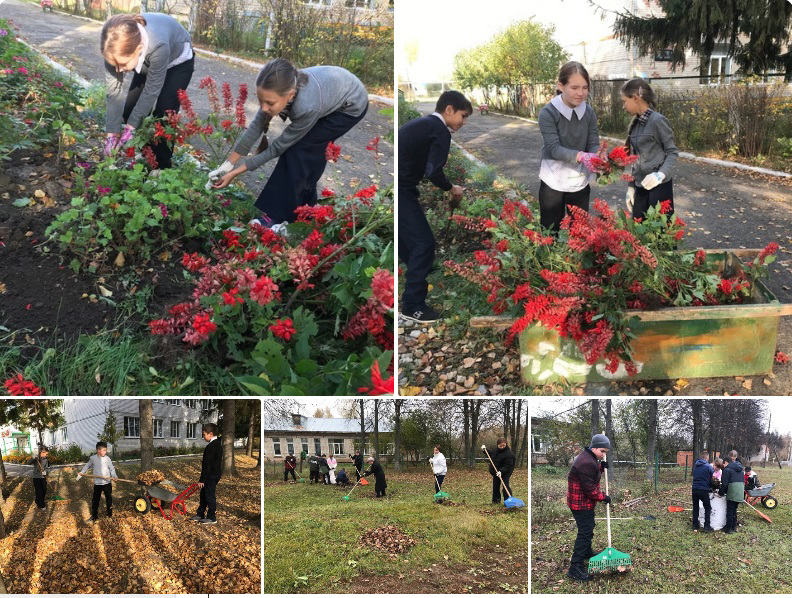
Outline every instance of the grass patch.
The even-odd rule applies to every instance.
[[[592,583],[580,584],[565,577],[577,530],[565,502],[567,470],[551,472],[539,468],[532,470],[532,593],[628,594],[633,593],[701,593],[707,588],[720,588],[728,579],[728,593],[789,592],[792,587],[792,571],[789,567],[789,529],[792,524],[792,470],[758,466],[757,473],[762,483],[777,483],[773,493],[780,505],[773,511],[758,507],[773,520],[772,524],[766,522],[745,505],[738,507],[738,534],[726,535],[719,531],[710,534],[694,533],[691,529],[691,512],[669,513],[666,506],[673,505],[691,508],[691,477],[679,469],[662,471],[657,496],[652,486],[643,481],[643,471],[629,472],[622,470],[616,486],[610,489],[616,503],[613,516],[639,518],[612,522],[613,547],[631,555],[635,571],[621,575],[598,575]],[[595,552],[606,548],[607,534],[604,521],[597,521],[593,545]],[[649,498],[630,508],[619,507],[618,503],[628,490],[633,499],[648,493]],[[645,515],[655,515],[656,521],[642,520]],[[604,510],[598,507],[596,516],[605,516]]]
[[[391,575],[404,585],[430,569],[474,568],[494,552],[504,554],[499,558],[512,572],[511,584],[527,593],[528,516],[526,510],[512,511],[491,505],[491,478],[483,466],[473,470],[450,468],[444,487],[454,503],[465,503],[459,506],[443,506],[433,503],[433,477],[429,469],[396,473],[386,466],[388,499],[374,500],[373,484],[356,487],[347,503],[342,498],[349,491],[334,486],[282,483],[282,465],[273,477],[271,466],[266,470],[264,496],[265,593],[319,593],[348,584],[355,584],[357,579]],[[361,545],[358,540],[365,530],[393,524],[417,542],[413,548],[397,557]],[[527,470],[521,470],[512,475],[511,485],[515,495],[522,498],[528,495]],[[500,591],[496,580],[480,580],[488,584],[476,591]]]

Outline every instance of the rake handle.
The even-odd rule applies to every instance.
[[[508,489],[503,481],[502,477],[498,476],[498,478],[500,481],[502,487],[509,497],[509,498],[513,498],[512,497]],[[496,471],[497,472],[498,471],[493,462],[485,446],[484,451],[493,467]]]
[[[99,476],[87,474],[77,474],[83,477],[101,479],[107,479],[117,481],[134,483],[136,484],[139,482],[136,480],[132,480],[119,478],[115,478],[104,476]]]

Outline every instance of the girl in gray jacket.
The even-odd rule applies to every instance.
[[[633,181],[629,183],[626,200],[628,210],[632,212],[633,218],[643,218],[650,206],[669,200],[671,208],[669,215],[673,213],[673,192],[671,172],[677,160],[678,150],[674,142],[672,129],[667,119],[654,109],[655,103],[655,94],[647,82],[638,76],[624,83],[621,88],[621,97],[625,110],[633,116],[628,131],[628,138],[626,144],[630,153],[640,157],[632,166]]]
[[[180,108],[178,90],[187,90],[194,68],[194,54],[189,33],[171,16],[157,13],[145,13],[141,15],[122,14],[113,16],[105,22],[101,34],[100,48],[104,60],[107,88],[107,103],[105,155],[110,155],[129,141],[142,120],[151,113],[156,117],[163,118],[168,110],[178,112]],[[152,146],[159,168],[171,167],[172,146],[162,140]],[[126,72],[135,72],[128,93],[123,97],[124,79]]]
[[[241,173],[254,170],[273,159],[279,159],[255,205],[264,213],[263,223],[269,225],[296,220],[295,209],[300,206],[317,204],[317,184],[327,164],[326,151],[329,143],[334,142],[362,120],[368,110],[368,95],[366,89],[356,76],[341,67],[331,66],[320,66],[298,69],[286,59],[275,59],[265,65],[256,79],[256,91],[260,109],[228,159],[209,175],[215,189],[225,188]],[[271,120],[276,117],[291,121],[284,131],[270,145],[266,135]],[[246,157],[254,143],[263,133],[263,137],[254,156]]]
[[[50,464],[48,458],[48,448],[45,446],[41,446],[37,457],[32,458],[28,465],[33,465],[33,471],[31,475],[33,482],[35,494],[35,502],[39,510],[47,509],[45,500],[47,488],[48,476],[50,469]]]

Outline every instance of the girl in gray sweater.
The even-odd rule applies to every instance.
[[[209,175],[215,189],[225,188],[241,173],[257,169],[269,160],[279,159],[255,205],[265,216],[261,219],[265,225],[296,221],[295,208],[305,205],[315,205],[318,199],[316,186],[327,164],[326,151],[328,144],[337,140],[363,119],[368,109],[368,95],[366,89],[356,76],[341,67],[331,66],[320,66],[298,69],[286,59],[275,59],[265,65],[256,79],[256,91],[260,109],[228,159]],[[284,131],[270,145],[266,135],[271,120],[276,117],[291,121]],[[247,157],[254,142],[264,135],[254,156]]]
[[[630,153],[640,157],[632,166],[633,181],[629,184],[626,199],[627,208],[632,212],[633,218],[643,218],[650,207],[667,200],[671,202],[669,215],[673,213],[673,190],[671,173],[678,157],[678,150],[674,143],[673,132],[667,119],[661,114],[653,109],[655,105],[655,94],[647,82],[638,76],[624,83],[620,91],[625,110],[633,116],[628,131],[628,138],[626,144]]]
[[[145,13],[141,15],[119,14],[108,19],[102,28],[100,46],[104,60],[107,88],[107,103],[105,155],[110,155],[129,141],[142,120],[151,113],[160,119],[170,110],[177,112],[181,109],[177,92],[188,88],[194,68],[194,54],[189,33],[171,16],[157,13]],[[152,146],[159,168],[171,167],[172,146],[162,140]],[[128,93],[123,96],[124,78],[127,72],[135,72]]]

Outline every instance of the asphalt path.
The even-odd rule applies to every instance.
[[[18,35],[37,49],[90,82],[104,82],[103,61],[99,52],[100,23],[57,13],[43,12],[39,5],[17,0],[6,0],[0,4],[0,17],[11,19],[19,29]],[[366,186],[378,181],[384,186],[393,183],[393,146],[383,138],[393,129],[393,117],[379,113],[386,105],[372,101],[368,112],[361,122],[338,141],[342,156],[337,163],[329,163],[320,184],[336,191]],[[195,69],[188,91],[196,112],[200,115],[209,113],[210,109],[206,92],[198,89],[201,79],[208,75],[212,76],[219,88],[222,82],[229,82],[236,97],[238,83],[247,83],[249,91],[246,113],[249,123],[259,109],[254,91],[257,69],[196,52]],[[256,196],[277,162],[273,160],[253,172],[244,174],[241,178]],[[375,161],[372,152],[364,150],[371,138],[381,137],[379,158]],[[272,122],[269,135],[271,140],[282,131],[286,124],[277,119]],[[127,87],[133,78],[128,73],[126,83]]]

